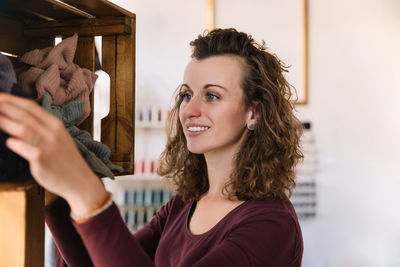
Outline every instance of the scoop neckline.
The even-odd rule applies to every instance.
[[[236,212],[236,211],[247,203],[249,202],[249,200],[245,200],[245,201],[237,206],[229,212],[211,228],[207,231],[203,233],[199,234],[194,234],[190,231],[189,226],[189,218],[194,210],[193,210],[197,204],[197,200],[193,200],[189,208],[189,210],[186,216],[185,231],[186,235],[190,237],[190,238],[194,238],[197,239],[202,237],[207,236],[217,228],[221,224],[228,218],[232,216],[232,214]]]

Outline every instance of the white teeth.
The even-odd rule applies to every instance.
[[[188,130],[192,132],[204,131],[208,129],[210,127],[188,127]]]

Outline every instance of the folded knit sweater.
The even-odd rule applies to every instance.
[[[84,100],[84,111],[82,117],[78,120],[77,125],[83,122],[90,114],[90,94],[94,87],[97,75],[88,69],[81,68],[73,62],[77,45],[78,35],[76,34],[71,37],[67,38],[56,46],[43,49],[35,49],[24,54],[20,59],[21,62],[31,66],[28,70],[21,72],[18,77],[18,81],[27,96],[40,101],[46,92],[49,92],[51,104],[58,106],[63,106],[77,100]]]

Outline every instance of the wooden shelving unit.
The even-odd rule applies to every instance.
[[[19,183],[0,183],[0,266],[43,266],[44,250],[43,252],[44,234],[44,191],[34,181],[30,181]]]
[[[101,121],[102,136],[101,141],[111,148],[111,161],[115,164],[122,166],[125,170],[125,174],[132,174],[134,163],[135,62],[135,45],[136,19],[135,15],[106,0],[65,0],[61,1],[53,0],[2,0],[0,4],[0,51],[19,56],[33,49],[53,46],[55,37],[68,37],[78,32],[79,38],[74,62],[82,67],[94,70],[95,66],[95,47],[94,36],[102,36],[102,69],[109,74],[111,79],[110,106],[110,114]],[[44,266],[43,252],[44,246],[44,196],[43,191],[33,180],[22,183],[0,183],[0,266]],[[93,114],[80,127],[93,133]],[[93,94],[91,97],[93,109]]]

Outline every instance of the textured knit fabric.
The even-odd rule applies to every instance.
[[[15,82],[16,84],[16,78],[14,70],[12,64],[9,59],[5,56],[1,54],[0,55],[0,91],[10,93],[12,87]]]
[[[24,92],[28,97],[32,99],[37,99],[36,82],[40,76],[40,75],[44,73],[44,70],[35,67],[31,67],[25,71],[23,71],[19,74],[18,78],[18,82],[21,86]]]
[[[22,158],[18,155],[8,149],[5,143],[9,135],[1,131],[0,132],[0,181],[19,181],[26,180],[30,175],[29,166],[26,160]],[[16,77],[13,66],[10,60],[4,55],[0,54],[0,92],[10,93],[16,95],[23,96],[20,87],[16,83]]]
[[[87,163],[93,171],[106,177],[108,177],[112,179],[115,177],[112,171],[116,171],[121,173],[123,170],[121,167],[114,165],[110,162],[109,161],[105,163],[100,159],[76,138],[74,138],[75,143],[77,147],[81,154],[84,158]]]
[[[43,97],[41,105],[45,109],[50,113],[62,121],[67,128],[73,126],[75,126],[82,116],[84,111],[84,101],[80,100],[73,102],[70,103],[62,107],[60,106],[56,106],[51,104],[51,100],[49,94],[46,92]]]
[[[70,103],[62,107],[51,105],[49,93],[47,91],[42,98],[42,107],[63,122],[67,130],[73,138],[79,150],[88,164],[94,172],[113,179],[114,175],[112,171],[121,172],[124,170],[120,167],[112,164],[109,160],[111,152],[109,148],[105,144],[91,139],[90,134],[86,131],[81,130],[74,125],[81,117],[84,111],[83,105],[84,105],[83,101],[79,100]]]
[[[35,66],[41,69],[48,69],[51,65],[56,64],[60,69],[64,69],[68,67],[68,65],[72,63],[74,58],[77,46],[78,39],[78,35],[74,34],[73,36],[65,39],[55,47],[50,47],[43,49],[36,49],[28,52],[21,56],[20,61],[30,65]]]
[[[59,203],[46,208],[46,219],[58,246],[67,263],[78,262],[84,253],[76,248],[82,248],[82,243],[76,243],[63,239],[67,231],[71,231],[68,235],[80,237],[88,252],[94,265],[99,267],[106,266],[158,266],[185,267],[189,266],[218,267],[226,266],[255,267],[297,267],[301,265],[303,246],[301,230],[293,207],[290,202],[274,200],[257,201],[251,200],[245,202],[233,210],[211,229],[206,233],[199,235],[192,235],[187,227],[191,212],[195,206],[195,202],[184,203],[179,196],[174,196],[157,214],[150,223],[132,236],[121,218],[118,208],[114,205],[88,222],[83,224],[72,223],[79,234],[74,232],[69,219],[67,224],[61,221],[59,213],[61,209]],[[86,257],[81,261],[87,261]]]
[[[77,123],[77,126],[86,119],[90,113],[90,100],[89,96],[97,79],[97,75],[88,69],[81,68],[73,62],[78,40],[78,36],[76,33],[74,36],[67,38],[57,45],[57,46],[39,50],[37,49],[28,52],[21,57],[20,61],[31,66],[28,70],[21,72],[18,77],[19,82],[26,95],[40,101],[47,91],[50,96],[52,105],[63,106],[69,103],[79,100],[83,100],[85,104],[84,107],[84,113]]]
[[[87,147],[87,149],[94,153],[95,155],[105,163],[109,160],[111,153],[110,149],[105,145],[102,143],[92,139],[90,133],[86,131],[82,130],[81,130],[77,127],[70,127],[68,130],[73,138],[77,140]]]
[[[5,144],[6,140],[10,136],[0,131],[0,181],[22,181],[28,179],[30,176],[29,165],[27,161],[15,153],[8,149],[8,148]]]
[[[11,89],[11,94],[17,96],[27,98],[27,97],[20,86],[17,84],[13,84],[13,85]]]

